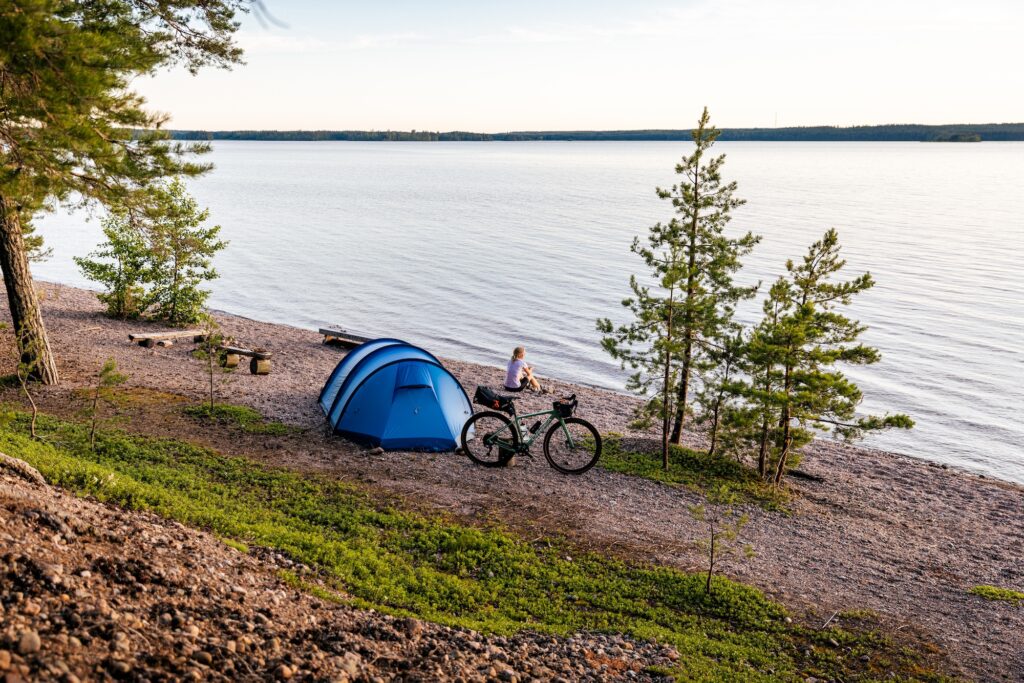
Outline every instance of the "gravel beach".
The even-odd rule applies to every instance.
[[[793,501],[788,515],[751,507],[743,539],[754,546],[754,558],[726,566],[728,575],[761,588],[794,610],[827,618],[844,610],[874,610],[892,629],[916,632],[940,646],[967,678],[990,681],[1024,680],[1024,607],[988,601],[967,592],[978,583],[1024,590],[1024,487],[979,476],[901,455],[818,441],[809,448],[800,468],[820,480],[792,479]],[[221,330],[242,345],[263,347],[274,354],[271,374],[257,377],[241,370],[217,378],[223,400],[251,406],[271,418],[309,429],[275,457],[276,464],[358,480],[421,505],[468,518],[497,515],[515,526],[566,534],[575,540],[636,557],[692,569],[702,566],[694,543],[700,533],[688,510],[700,497],[689,491],[596,468],[583,477],[565,477],[548,468],[543,458],[527,459],[508,469],[486,470],[455,454],[369,453],[345,440],[324,437],[316,396],[343,351],[323,344],[317,332],[218,314]],[[93,292],[59,285],[41,284],[45,318],[65,385],[49,391],[54,402],[92,379],[103,360],[113,356],[133,387],[196,398],[204,392],[203,365],[191,356],[192,343],[148,350],[128,342],[127,334],[156,326],[105,319]],[[578,393],[581,414],[603,430],[631,434],[626,426],[637,399],[622,394],[552,381],[554,391]],[[476,384],[498,385],[504,369],[449,360],[445,362],[471,395]],[[529,396],[525,407],[545,408],[545,398]],[[14,357],[7,349],[2,358],[3,372],[10,372]],[[245,454],[245,443],[218,446]],[[542,374],[544,359],[532,358]],[[504,351],[497,350],[495,363],[503,361]]]

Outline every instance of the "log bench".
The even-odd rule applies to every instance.
[[[354,347],[371,340],[372,338],[359,335],[337,328],[320,328],[319,333],[324,336],[323,344],[336,345],[347,347]]]
[[[179,331],[147,333],[130,333],[128,336],[130,342],[136,343],[146,348],[151,348],[155,346],[171,346],[177,341],[183,339],[190,339],[196,343],[202,342],[205,338],[205,333],[201,330],[181,330]]]
[[[233,346],[222,345],[217,349],[224,354],[223,366],[227,368],[236,368],[239,364],[240,358],[244,356],[250,358],[250,373],[256,375],[264,375],[269,374],[271,367],[271,363],[270,359],[273,353],[260,349],[250,349]]]

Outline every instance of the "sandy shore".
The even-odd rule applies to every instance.
[[[726,567],[731,576],[758,586],[796,610],[829,616],[838,611],[868,609],[879,613],[894,630],[914,631],[937,643],[966,677],[982,680],[1024,680],[1024,607],[987,601],[967,593],[973,585],[988,584],[1024,590],[1024,488],[899,455],[823,442],[812,446],[801,468],[824,480],[792,482],[795,498],[790,516],[752,508],[744,539],[755,547],[755,558]],[[535,526],[636,556],[693,569],[701,565],[693,542],[699,535],[688,509],[699,499],[691,492],[597,469],[583,477],[564,477],[549,469],[541,458],[499,472],[478,468],[459,456],[392,453],[372,457],[346,441],[321,437],[322,417],[316,404],[317,393],[343,352],[323,345],[316,332],[219,314],[222,330],[240,342],[274,351],[274,372],[261,378],[242,371],[218,378],[224,399],[256,408],[270,417],[311,429],[278,457],[277,463],[359,479],[422,504],[468,517],[498,516],[516,525]],[[191,344],[147,350],[127,342],[127,333],[148,326],[105,319],[92,292],[44,283],[44,313],[66,387],[87,383],[105,358],[114,357],[133,386],[191,396],[203,394],[202,364],[190,356]],[[625,431],[635,399],[617,393],[555,382],[554,389],[578,393],[582,414],[604,431]],[[476,384],[499,384],[504,369],[446,360],[446,364],[471,394]],[[13,361],[8,353],[2,360],[5,373]]]

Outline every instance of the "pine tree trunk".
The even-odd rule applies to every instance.
[[[769,416],[766,414],[763,419],[761,427],[761,433],[759,442],[758,463],[758,472],[762,480],[766,479],[767,469],[768,440],[769,432]]]
[[[669,467],[669,425],[671,413],[670,408],[671,403],[670,399],[671,393],[671,375],[672,353],[671,355],[674,309],[674,298],[675,288],[673,284],[669,297],[668,321],[666,335],[666,351],[664,373],[662,405],[662,450],[663,470],[667,471]]]
[[[688,336],[684,351],[683,364],[677,400],[677,406],[675,419],[670,440],[672,444],[680,444],[688,396],[689,384],[691,373],[692,349],[692,339]]]
[[[23,239],[21,220],[15,203],[7,197],[0,195],[0,268],[3,274],[14,333],[18,341],[21,357],[21,362],[32,368],[31,377],[45,384],[55,385],[60,381],[55,360],[49,345],[37,294],[31,276]]]
[[[788,421],[783,431],[783,438],[781,450],[774,478],[775,485],[780,484],[785,471],[786,466],[792,440],[790,433],[790,429]]]
[[[721,410],[721,406],[724,399],[724,387],[729,379],[731,367],[731,361],[727,361],[724,374],[717,394],[714,406],[708,455],[712,457],[714,456],[717,444],[717,438],[720,420]]]
[[[721,392],[719,394],[715,404],[713,412],[710,437],[710,443],[708,453],[710,457],[714,456],[717,444],[717,439],[720,417],[720,410],[722,398]]]
[[[792,418],[792,412],[790,402],[790,395],[792,387],[791,376],[791,369],[788,365],[785,372],[784,387],[784,395],[786,402],[781,413],[779,426],[780,430],[780,434],[779,443],[780,453],[774,477],[774,482],[777,486],[783,477],[792,439],[790,422]]]
[[[696,269],[697,231],[699,223],[699,213],[695,207],[693,214],[689,232],[687,285],[685,329],[687,335],[683,361],[683,369],[677,401],[677,408],[675,421],[671,438],[671,443],[680,444],[687,403],[694,337],[693,302],[696,292]],[[694,194],[694,207],[699,206],[701,188],[700,181],[700,168],[699,163],[694,172],[693,190]]]
[[[758,461],[758,472],[762,480],[767,479],[767,458],[768,452],[769,430],[770,411],[766,404],[763,414],[759,444]],[[764,388],[766,400],[771,388],[770,374],[771,370],[770,366],[765,372],[765,377]]]

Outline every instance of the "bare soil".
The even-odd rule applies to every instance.
[[[542,456],[518,459],[514,468],[486,470],[455,454],[389,453],[375,455],[342,439],[325,436],[316,397],[344,350],[323,345],[317,332],[218,314],[222,330],[243,345],[264,347],[274,353],[272,374],[256,377],[243,368],[217,377],[220,400],[251,406],[271,418],[303,428],[302,433],[273,438],[203,429],[180,414],[180,402],[197,401],[204,393],[204,365],[191,356],[192,343],[148,350],[128,342],[127,333],[158,326],[105,319],[92,292],[46,283],[44,313],[65,386],[42,392],[48,411],[72,411],[71,389],[89,384],[105,358],[114,357],[137,399],[129,429],[180,436],[278,465],[360,481],[417,506],[446,511],[469,520],[499,518],[526,533],[558,533],[582,544],[687,569],[703,567],[695,542],[702,534],[689,509],[702,498],[692,491],[595,468],[582,477],[566,477],[548,468]],[[743,539],[754,546],[755,557],[725,566],[728,575],[761,588],[810,620],[849,610],[873,610],[893,633],[912,632],[937,643],[964,677],[987,681],[1024,680],[1024,608],[971,596],[968,589],[981,583],[1024,590],[1024,487],[979,476],[902,455],[820,441],[808,448],[800,468],[821,480],[790,480],[793,499],[787,514],[750,507]],[[559,382],[549,382],[557,392],[577,392],[581,414],[603,430],[644,438],[627,427],[636,399],[627,395]],[[476,384],[500,384],[504,369],[447,360],[446,365],[471,393]],[[524,407],[546,408],[550,399],[534,395],[524,398]],[[543,358],[532,359],[543,375]],[[0,360],[11,365],[9,351]],[[699,434],[689,444],[700,446]]]

